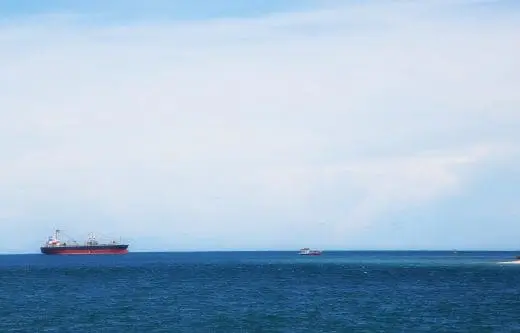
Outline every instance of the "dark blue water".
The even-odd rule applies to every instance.
[[[498,263],[514,259],[515,253],[498,252],[326,252],[320,257],[303,257],[291,252],[240,252],[234,253],[135,253],[122,256],[70,256],[10,255],[0,256],[0,332],[514,332],[520,332],[520,265]]]

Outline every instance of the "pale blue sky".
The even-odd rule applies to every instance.
[[[90,1],[56,0],[43,1],[33,0],[6,0],[1,4],[3,16],[12,18],[21,16],[62,13],[80,14],[84,20],[98,21],[102,19],[104,23],[123,22],[150,20],[201,20],[217,18],[244,17],[256,17],[272,13],[285,13],[297,10],[305,10],[317,8],[339,2],[335,0],[316,1],[312,0],[260,0],[244,1],[222,0],[205,0],[183,1],[177,0],[152,0],[148,1],[126,0],[94,0]]]
[[[304,246],[334,249],[520,249],[520,133],[520,3],[515,1],[355,1],[120,1],[12,1],[0,3],[0,101],[0,252],[35,252],[56,226],[79,240],[92,231],[131,240],[131,250],[244,250],[267,249],[296,250]]]

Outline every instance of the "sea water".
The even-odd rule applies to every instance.
[[[308,257],[292,252],[216,252],[212,253],[132,253],[121,256],[76,256],[0,255],[0,332],[292,332],[520,332],[520,265],[508,265],[500,262],[514,260],[516,253],[491,252],[325,252],[322,256]]]

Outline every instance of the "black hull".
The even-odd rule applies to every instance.
[[[128,253],[128,246],[130,245],[124,244],[118,245],[105,245],[83,246],[68,246],[46,247],[41,247],[40,250],[42,254],[52,255],[69,254],[124,254]]]

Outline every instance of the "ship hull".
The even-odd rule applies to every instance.
[[[41,247],[40,249],[42,254],[51,255],[104,255],[111,254],[115,255],[126,254],[128,253],[128,245],[99,245],[97,246],[71,246],[49,247]]]

